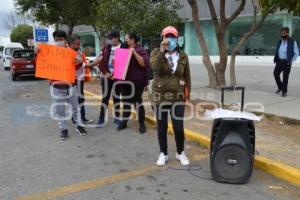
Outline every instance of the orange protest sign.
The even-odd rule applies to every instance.
[[[36,71],[35,76],[41,78],[49,79],[50,80],[65,81],[73,83],[75,82],[76,71],[74,62],[76,58],[77,54],[77,52],[69,48],[62,47],[44,44],[40,44],[38,47],[39,49],[39,53],[37,54],[36,65]]]

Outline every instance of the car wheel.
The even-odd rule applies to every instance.
[[[5,67],[5,71],[9,71],[11,69],[9,67]]]
[[[12,81],[16,81],[17,79],[17,75],[12,73],[11,75],[12,79]]]

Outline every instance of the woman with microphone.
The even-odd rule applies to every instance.
[[[159,166],[164,166],[168,160],[167,130],[168,128],[168,113],[170,113],[174,132],[177,150],[176,155],[176,159],[180,161],[181,165],[185,166],[190,164],[189,160],[185,154],[184,149],[184,142],[185,138],[184,133],[184,123],[185,101],[189,96],[191,89],[191,82],[189,62],[187,54],[184,51],[180,50],[177,43],[179,34],[176,28],[172,26],[169,26],[163,29],[162,34],[163,40],[160,47],[152,51],[150,61],[154,76],[152,87],[151,99],[157,122],[158,139],[160,148],[160,154],[156,164]]]

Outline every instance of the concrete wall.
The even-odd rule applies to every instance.
[[[211,17],[208,5],[206,0],[197,0],[198,4],[199,12],[199,17],[202,21],[203,20],[211,19]],[[179,11],[179,15],[186,19],[188,19],[190,21],[192,20],[191,15],[191,8],[187,1],[186,0],[182,0],[183,8]],[[237,8],[239,6],[240,2],[239,0],[226,0],[226,15],[228,16],[232,14]],[[248,16],[253,14],[253,10],[252,1],[250,0],[246,0],[246,4],[245,8],[242,12],[240,16]],[[216,10],[217,14],[219,14],[220,6],[219,2],[221,1],[219,0],[213,0]]]

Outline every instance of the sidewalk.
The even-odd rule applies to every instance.
[[[266,117],[260,122],[256,123],[256,150],[258,155],[264,156],[284,163],[300,169],[300,163],[299,159],[300,155],[300,123],[296,123],[290,120],[286,121],[280,118],[276,117]],[[191,119],[185,121],[185,128],[202,134],[209,137],[211,133],[212,121],[206,121],[200,120],[195,117]],[[99,95],[101,94],[99,81],[94,81],[86,85],[86,90]],[[148,99],[144,97],[144,102],[146,109],[146,114],[149,116],[154,116]],[[192,100],[193,104],[197,104],[200,100]],[[187,108],[186,115],[187,116],[190,114]]]
[[[273,76],[273,72],[274,66],[272,65],[259,66],[237,65],[236,70],[237,78],[239,86],[245,86],[246,90],[245,95],[245,109],[249,111],[256,111],[269,114],[300,120],[300,68],[296,66],[292,68],[290,76],[288,97],[284,98],[274,93],[277,89]],[[207,73],[205,67],[201,64],[195,62],[194,58],[191,63],[192,85],[192,90],[193,94],[191,98],[212,101],[220,103],[221,92],[218,90],[211,89],[207,87],[208,83]],[[228,92],[225,96],[225,103],[235,103],[235,96],[233,92]],[[240,103],[240,93],[237,93],[237,102]],[[227,73],[227,80],[229,83],[229,76]]]

